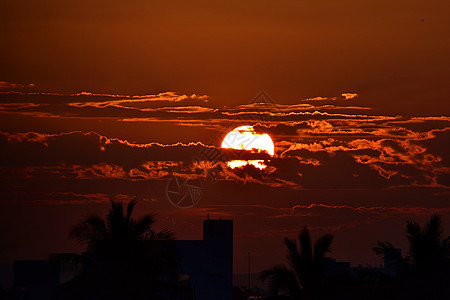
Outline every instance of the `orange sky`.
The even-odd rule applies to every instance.
[[[2,37],[0,52],[2,81],[34,83],[46,91],[70,92],[87,91],[133,94],[156,93],[163,91],[209,94],[216,103],[225,104],[247,103],[259,90],[264,89],[280,102],[294,103],[303,98],[338,94],[343,91],[357,91],[367,105],[395,113],[416,112],[433,114],[447,112],[450,40],[450,20],[447,15],[450,4],[446,0],[418,1],[313,1],[259,1],[252,1],[103,1],[35,1],[31,3],[24,1],[3,2],[0,10]]]
[[[109,199],[138,199],[140,212],[155,211],[162,226],[174,230],[179,238],[201,238],[201,221],[207,213],[235,219],[235,272],[245,272],[248,250],[255,254],[255,270],[283,261],[282,237],[295,235],[303,225],[311,226],[313,235],[330,232],[336,235],[332,255],[340,260],[376,264],[380,260],[369,250],[379,238],[405,247],[404,224],[409,217],[421,220],[438,211],[449,229],[450,158],[448,152],[450,136],[449,78],[450,74],[450,25],[448,1],[212,1],[95,1],[3,1],[0,5],[0,129],[1,159],[0,226],[0,240],[7,241],[0,251],[0,263],[17,258],[44,258],[48,253],[74,250],[75,245],[65,239],[71,224],[90,212],[105,213]],[[269,133],[275,142],[275,156],[265,171],[249,168],[230,170],[222,163],[211,168],[209,159],[197,163],[193,158],[207,150],[218,150],[226,131],[240,125],[255,125],[256,131]],[[204,181],[204,195],[197,206],[184,210],[176,209],[167,201],[164,188],[173,173],[183,177],[195,176]],[[202,173],[205,167],[216,172],[217,182],[210,182]],[[262,89],[272,103],[267,107],[259,103]]]

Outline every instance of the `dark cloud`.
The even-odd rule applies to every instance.
[[[449,170],[448,164],[444,163],[441,157],[428,150],[424,141],[446,138],[446,136],[438,136],[433,132],[417,133],[399,128],[386,128],[382,126],[367,133],[370,138],[354,138],[360,133],[349,130],[350,139],[336,136],[335,131],[342,132],[344,125],[334,126],[327,121],[304,121],[291,126],[279,125],[271,128],[283,131],[295,129],[300,138],[302,134],[315,134],[320,132],[322,136],[334,136],[317,140],[303,138],[303,142],[291,142],[287,140],[276,141],[277,153],[276,157],[272,158],[266,154],[220,148],[199,142],[167,144],[154,143],[138,144],[115,138],[110,138],[94,133],[73,132],[60,134],[20,133],[13,134],[3,133],[0,141],[4,154],[0,163],[9,170],[22,167],[24,175],[31,176],[38,168],[40,172],[46,172],[51,168],[62,175],[82,179],[104,178],[122,180],[159,180],[173,174],[186,177],[193,176],[205,179],[212,175],[218,180],[255,183],[273,186],[288,186],[295,189],[310,188],[380,188],[392,186],[425,185],[440,186]],[[251,166],[231,170],[224,162],[234,159],[242,160],[255,159],[266,160],[267,169],[261,171]]]

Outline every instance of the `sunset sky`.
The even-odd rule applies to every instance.
[[[377,240],[387,240],[406,251],[405,220],[415,219],[421,222],[438,211],[448,232],[450,228],[450,32],[450,1],[357,1],[353,0],[281,1],[75,1],[1,1],[0,6],[0,228],[0,264],[17,259],[45,259],[50,253],[81,251],[75,242],[66,240],[69,228],[87,214],[106,214],[110,200],[138,200],[137,215],[151,212],[157,215],[157,227],[173,230],[178,239],[201,239],[202,221],[207,215],[234,219],[234,273],[247,272],[247,254],[252,252],[254,272],[284,261],[283,236],[295,237],[303,226],[308,225],[314,238],[327,232],[335,235],[330,256],[354,264],[380,264],[381,260],[371,251]],[[220,149],[222,140],[231,129],[244,125],[253,126],[256,132],[270,134],[275,146],[275,155],[242,153]],[[173,206],[166,197],[167,183],[173,175],[202,182],[203,193],[197,205],[183,209]],[[251,166],[230,169],[224,161],[209,157],[205,153],[270,159],[262,171]]]

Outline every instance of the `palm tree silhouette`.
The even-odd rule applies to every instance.
[[[123,203],[112,201],[110,210],[105,219],[93,214],[71,228],[69,239],[74,239],[86,247],[86,251],[82,255],[71,253],[52,255],[53,259],[58,259],[61,263],[64,270],[76,271],[78,273],[72,281],[63,287],[63,291],[75,298],[92,299],[134,299],[163,298],[174,292],[182,289],[177,283],[177,272],[178,268],[173,233],[165,230],[158,232],[152,229],[154,218],[152,214],[147,214],[138,219],[133,219],[132,215],[136,202],[131,200],[124,211]]]
[[[324,279],[324,268],[325,270],[324,260],[325,254],[330,251],[330,247],[334,237],[328,234],[322,236],[312,245],[309,231],[306,226],[300,231],[298,239],[300,248],[298,248],[296,240],[285,238],[284,243],[288,250],[287,258],[289,263],[289,267],[282,265],[278,265],[263,271],[260,275],[261,281],[269,280],[269,285],[272,293],[276,294],[280,293],[297,299],[302,297],[306,299],[315,297],[318,293]]]
[[[443,239],[443,231],[441,219],[439,215],[433,214],[423,227],[413,220],[407,222],[406,226],[407,236],[409,244],[409,257],[403,257],[397,249],[389,242],[377,242],[377,246],[372,249],[378,255],[382,255],[385,260],[390,261],[393,268],[397,276],[402,280],[401,287],[408,292],[409,298],[414,299],[419,299],[423,297],[430,299],[444,299],[442,295],[450,296],[450,263],[450,237]]]

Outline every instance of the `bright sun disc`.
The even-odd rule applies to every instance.
[[[275,152],[274,144],[271,138],[268,134],[259,134],[255,132],[253,126],[241,126],[234,129],[227,134],[224,139],[221,145],[222,148],[253,151],[259,153],[266,152],[270,155],[273,156]],[[231,168],[241,167],[247,165],[252,165],[257,168],[262,169],[267,167],[263,162],[263,160],[233,160],[226,163]]]

